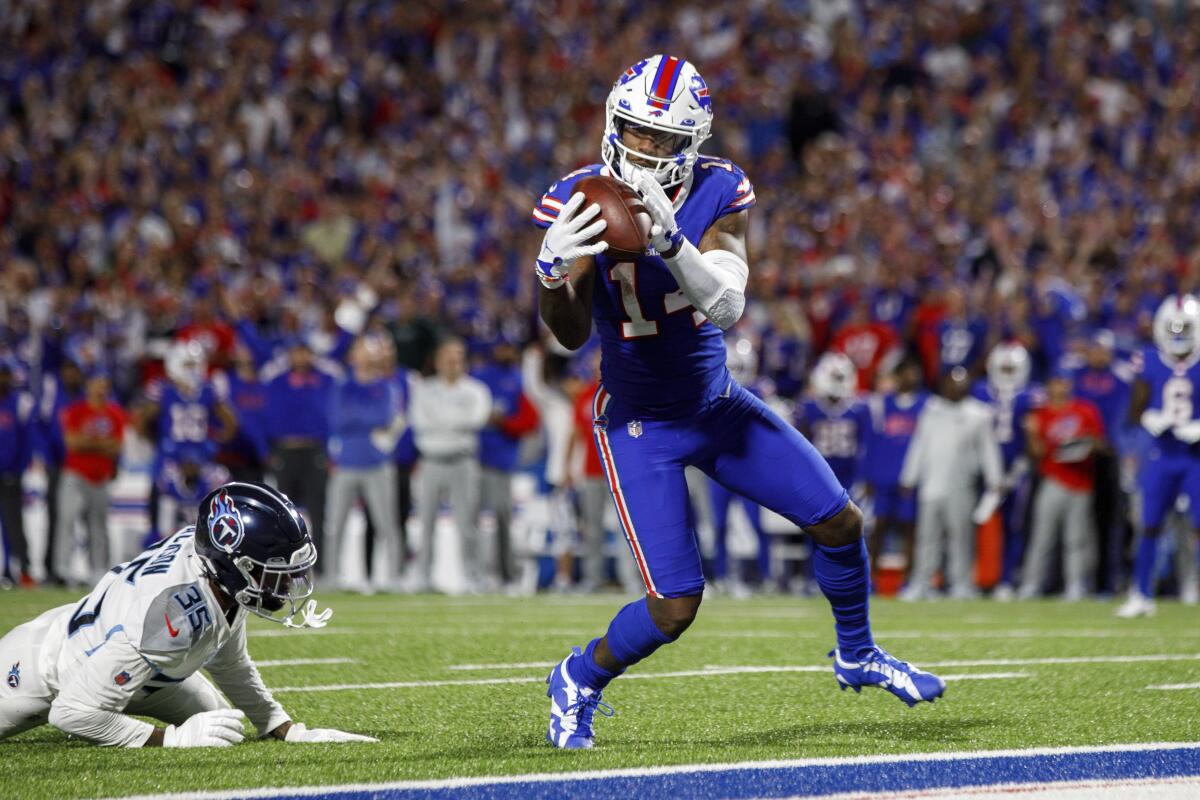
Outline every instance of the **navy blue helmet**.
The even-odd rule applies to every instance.
[[[303,518],[285,494],[264,484],[231,481],[212,491],[201,502],[196,526],[195,547],[209,574],[231,598],[252,613],[289,626],[312,624],[319,618],[322,625],[328,616],[314,615],[315,602],[309,602],[299,623],[292,621],[314,590],[313,570],[317,557],[316,549]]]

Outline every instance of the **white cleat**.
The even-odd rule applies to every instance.
[[[1125,603],[1120,606],[1114,614],[1119,618],[1128,619],[1153,616],[1157,610],[1155,602],[1136,591],[1132,591]]]

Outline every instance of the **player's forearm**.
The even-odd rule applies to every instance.
[[[745,291],[748,279],[748,265],[739,254],[726,250],[716,249],[703,252],[684,239],[676,256],[663,260],[691,304],[722,330],[727,330],[739,320],[745,308]]]
[[[584,344],[590,336],[592,323],[590,307],[584,303],[573,285],[569,281],[561,287],[554,289],[539,287],[539,311],[542,319],[560,344],[570,350],[576,350]]]
[[[70,699],[64,699],[61,695],[51,706],[48,720],[51,725],[62,731],[102,746],[145,747],[157,732],[160,746],[162,732],[150,724],[119,713],[88,706]]]

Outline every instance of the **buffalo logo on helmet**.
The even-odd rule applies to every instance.
[[[12,689],[17,689],[20,684],[20,663],[18,662],[13,665],[8,673],[6,681],[7,685]]]
[[[232,554],[244,539],[244,526],[239,512],[226,491],[222,490],[210,502],[208,525],[211,538],[214,544],[226,552]]]

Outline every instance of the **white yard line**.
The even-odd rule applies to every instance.
[[[490,784],[551,783],[612,778],[630,778],[737,770],[771,770],[810,767],[833,767],[871,764],[951,762],[973,759],[1050,756],[1096,753],[1126,753],[1196,748],[1196,743],[1168,742],[1117,745],[997,750],[958,751],[911,754],[879,755],[681,765],[604,770],[401,781],[386,783],[356,784],[298,787],[274,787],[198,793],[180,793],[136,796],[125,800],[184,800],[201,797],[219,800],[237,798],[276,797],[285,793],[290,796],[318,796],[341,792],[383,792],[388,790],[457,789]]]
[[[1149,690],[1183,690],[1200,689],[1200,682],[1195,683],[1184,683],[1172,684],[1150,685],[1145,688]]]
[[[430,688],[436,687],[506,685],[544,682],[544,676],[539,674],[531,676],[471,679],[401,681],[349,684],[334,684],[288,687],[271,687],[273,693],[301,692],[307,693],[373,689]],[[712,677],[737,674],[822,673],[831,671],[830,665],[805,665],[801,666],[755,666],[709,667],[702,669],[652,673],[636,673],[623,675],[623,680],[650,680],[693,677]],[[1006,672],[1002,673],[961,674],[941,676],[947,680],[976,680],[1021,678],[1028,677],[1027,673]]]
[[[337,664],[357,663],[357,659],[347,658],[299,658],[297,659],[254,660],[255,667],[271,667],[294,666]]]

